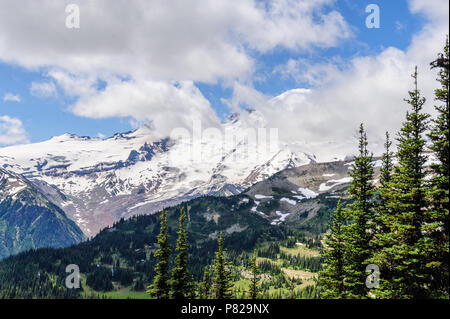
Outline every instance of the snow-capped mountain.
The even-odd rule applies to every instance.
[[[181,134],[159,139],[150,128],[145,126],[131,132],[115,135],[106,139],[84,137],[68,134],[54,137],[47,141],[39,143],[13,146],[0,149],[0,167],[22,174],[65,211],[81,228],[89,236],[95,235],[100,229],[119,219],[138,214],[149,214],[184,200],[208,194],[233,195],[285,168],[295,167],[310,163],[314,158],[304,153],[293,151],[286,146],[276,143],[268,138],[274,139],[256,112],[245,112],[245,118],[235,114],[219,128],[203,130],[198,134],[194,130],[190,136]],[[248,130],[249,122],[264,129]]]

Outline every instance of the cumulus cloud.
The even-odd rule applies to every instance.
[[[57,95],[57,90],[55,84],[52,82],[32,82],[31,86],[30,87],[30,92],[33,96],[40,97],[53,97]]]
[[[65,11],[66,1],[44,1],[24,0],[19,3],[13,0],[3,0],[0,5],[0,59],[7,62],[13,62],[29,68],[38,68],[43,66],[58,67],[74,72],[83,73],[103,72],[134,76],[148,76],[158,80],[188,80],[213,82],[222,77],[245,77],[252,71],[253,63],[245,47],[266,51],[279,46],[293,49],[308,48],[316,46],[332,46],[350,35],[349,27],[339,13],[329,8],[333,0],[276,0],[268,2],[253,0],[207,0],[203,1],[189,0],[161,1],[156,0],[114,1],[100,0],[94,1],[84,0],[76,1],[80,8],[81,28],[68,30],[65,26],[66,15]]]
[[[4,93],[3,100],[5,102],[21,102],[21,99],[19,94],[6,93],[5,95]]]
[[[286,64],[275,67],[274,72],[276,74],[280,74],[283,79],[292,77],[297,83],[301,84],[305,83],[311,86],[315,86],[324,85],[328,83],[346,67],[346,61],[338,57],[332,57],[329,61],[322,63],[314,63],[305,58],[289,59]]]
[[[403,119],[407,106],[403,100],[411,86],[410,74],[415,64],[419,65],[420,87],[428,98],[427,111],[431,111],[435,72],[429,70],[429,64],[442,49],[444,37],[448,30],[448,0],[408,0],[411,13],[422,15],[427,22],[422,30],[414,36],[410,46],[404,51],[391,47],[376,55],[355,57],[347,61],[332,59],[325,63],[312,64],[306,59],[294,59],[274,70],[286,77],[292,77],[299,83],[312,85],[311,89],[292,89],[276,97],[266,95],[254,89],[252,83],[256,66],[253,55],[269,53],[280,48],[302,53],[320,48],[336,46],[352,36],[351,29],[339,12],[333,10],[333,0],[277,0],[269,1],[247,0],[215,0],[136,1],[78,0],[81,12],[81,29],[65,29],[65,2],[24,0],[20,2],[5,0],[0,3],[0,60],[32,69],[45,69],[47,75],[65,94],[76,100],[69,108],[74,114],[91,118],[130,117],[136,122],[148,122],[162,134],[166,134],[174,127],[191,127],[193,119],[201,119],[205,126],[217,126],[219,122],[209,102],[195,86],[195,82],[216,83],[220,80],[232,85],[233,97],[226,103],[235,110],[245,107],[255,108],[264,119],[264,125],[278,128],[282,140],[318,156],[320,161],[355,153],[354,135],[359,122],[366,122],[373,151],[380,154],[384,131],[396,132]]]
[[[4,116],[0,116],[0,145],[8,145],[20,143],[27,143],[28,141],[27,135],[22,123],[19,119],[10,117],[6,115],[2,115]]]
[[[235,80],[250,82],[255,68],[252,52],[264,53],[280,47],[295,51],[308,50],[318,47],[330,47],[351,36],[350,28],[340,14],[332,8],[334,0],[275,0],[271,1],[247,0],[177,0],[173,1],[143,0],[128,1],[82,0],[75,2],[80,6],[80,29],[69,29],[65,27],[67,1],[25,1],[3,0],[0,5],[0,61],[16,64],[34,70],[44,69],[46,73],[67,95],[77,100],[70,108],[77,115],[96,118],[119,116],[133,117],[135,121],[150,121],[155,129],[166,132],[170,126],[186,125],[199,117],[207,125],[215,125],[218,121],[209,103],[195,86],[193,82],[216,83],[221,80],[231,83]],[[53,96],[56,91],[52,83],[32,83],[31,93],[40,96]]]
[[[92,118],[125,117],[131,117],[139,121],[150,123],[155,132],[163,136],[168,136],[173,128],[179,127],[192,128],[193,120],[201,120],[204,126],[219,126],[220,120],[212,110],[209,102],[191,81],[185,81],[168,83],[163,81],[137,81],[133,80],[123,81],[117,79],[108,83],[105,89],[92,94],[81,95],[77,102],[71,106],[71,111],[77,115]]]
[[[421,31],[414,36],[409,47],[403,51],[393,47],[387,48],[377,55],[356,57],[346,62],[332,60],[326,63],[309,65],[304,59],[291,60],[285,65],[277,68],[276,72],[292,77],[301,83],[305,82],[314,86],[310,89],[296,89],[290,90],[276,97],[264,96],[250,86],[235,85],[234,94],[230,102],[233,105],[245,104],[259,111],[267,120],[267,126],[279,128],[279,136],[283,141],[297,145],[301,149],[317,155],[320,160],[327,160],[356,153],[355,134],[360,122],[364,122],[369,134],[370,148],[378,155],[383,151],[384,131],[397,132],[409,107],[403,100],[413,87],[411,75],[416,64],[419,69],[419,88],[428,99],[425,110],[430,113],[434,112],[433,90],[437,86],[435,70],[430,70],[430,62],[436,58],[438,52],[442,51],[448,29],[448,1],[444,0],[428,1],[410,0],[410,8],[415,13],[424,15],[427,22]]]
[[[335,0],[312,0],[306,1],[284,0],[266,2],[262,2],[256,5],[256,11],[253,7],[245,9],[245,16],[242,16],[242,22],[235,27],[238,30],[250,47],[254,48],[261,52],[265,52],[273,49],[279,46],[295,50],[305,50],[310,51],[315,47],[327,47],[334,46],[341,40],[351,37],[352,33],[347,23],[344,19],[341,14],[336,11],[324,10],[327,6],[333,4]]]

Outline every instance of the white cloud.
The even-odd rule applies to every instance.
[[[98,81],[95,75],[90,75],[86,74],[80,75],[81,74],[76,75],[60,70],[52,70],[47,73],[47,76],[53,79],[62,89],[67,96],[74,97],[92,95],[96,94],[97,92],[96,86]]]
[[[447,22],[447,31],[448,29],[448,22],[449,14],[448,16],[449,9],[449,5],[448,1],[436,0],[409,0],[408,3],[411,12],[415,14],[422,14],[431,22],[443,23]]]
[[[194,120],[202,120],[203,126],[218,126],[220,121],[212,110],[209,102],[191,81],[185,81],[169,83],[162,81],[121,81],[116,79],[108,83],[104,90],[91,94],[81,95],[77,102],[71,106],[71,111],[77,115],[92,118],[125,117],[131,117],[142,122],[150,122],[157,133],[167,137],[173,128],[180,127],[191,128]]]
[[[295,50],[305,50],[309,51],[316,46],[321,47],[336,46],[340,40],[351,37],[352,33],[348,25],[340,13],[336,11],[326,11],[324,8],[334,3],[334,0],[312,0],[306,1],[284,0],[275,0],[277,1],[263,2],[256,5],[257,10],[247,8],[241,22],[236,28],[243,37],[249,46],[256,49],[261,52],[265,52],[273,49],[279,46]]]
[[[285,65],[279,65],[274,69],[274,73],[279,73],[284,78],[292,77],[297,83],[306,83],[313,86],[324,85],[331,81],[335,75],[340,73],[346,66],[345,61],[338,57],[333,57],[328,62],[322,63],[313,63],[307,59],[303,58],[293,59],[289,59]]]
[[[6,93],[5,95],[4,93],[3,100],[5,102],[21,102],[21,99],[19,94]]]
[[[446,34],[448,33],[448,0],[432,1],[433,5],[428,6],[429,1],[413,0],[410,5],[414,12],[425,15],[427,22],[421,31],[413,37],[411,45],[404,51],[390,46],[377,55],[356,57],[344,64],[340,61],[314,65],[308,65],[304,60],[290,61],[284,66],[275,70],[283,74],[291,76],[301,82],[307,82],[314,85],[311,90],[297,89],[288,91],[275,98],[265,96],[250,87],[235,85],[233,99],[229,102],[234,105],[245,103],[261,112],[266,119],[268,126],[279,128],[279,136],[283,141],[296,144],[303,150],[316,154],[320,160],[329,160],[336,156],[340,157],[356,153],[355,134],[360,122],[364,122],[368,132],[371,150],[378,154],[383,151],[384,132],[387,130],[394,134],[399,128],[409,107],[404,101],[413,85],[410,75],[417,64],[419,68],[419,88],[428,100],[424,111],[433,113],[434,96],[433,92],[438,84],[435,80],[437,70],[430,70],[430,63],[443,48]]]
[[[222,78],[227,83],[233,83],[233,98],[227,103],[236,109],[244,104],[257,109],[265,118],[265,125],[279,128],[280,138],[319,156],[322,160],[355,152],[354,134],[359,122],[366,122],[374,152],[380,152],[384,130],[396,131],[402,122],[407,106],[403,100],[411,86],[410,74],[415,64],[419,65],[421,87],[429,100],[426,110],[431,111],[435,72],[429,70],[429,63],[442,49],[444,36],[448,31],[448,0],[409,0],[410,10],[414,13],[423,15],[427,22],[423,29],[413,37],[410,47],[404,51],[389,47],[378,55],[354,58],[349,61],[331,60],[327,63],[310,65],[307,60],[292,60],[277,71],[314,86],[311,90],[295,89],[276,97],[267,96],[252,88],[253,73],[256,68],[252,53],[267,53],[282,47],[301,53],[324,47],[336,46],[352,36],[350,28],[339,13],[332,9],[333,0],[274,0],[269,2],[254,0],[220,0],[130,1],[84,0],[78,1],[81,11],[81,29],[65,29],[65,2],[25,0],[21,1],[3,0],[0,4],[0,60],[32,69],[45,69],[49,77],[69,96],[76,99],[70,110],[80,116],[95,118],[116,117],[130,117],[137,121],[151,122],[154,128],[164,135],[174,127],[190,126],[194,118],[203,119],[204,127],[217,125],[218,120],[209,103],[193,83],[197,81],[215,83]],[[99,79],[107,85],[99,90]]]
[[[350,35],[349,27],[339,13],[329,8],[334,0],[275,0],[267,3],[255,0],[177,0],[173,1],[143,0],[130,1],[84,0],[76,1],[80,8],[81,29],[66,29],[65,24],[65,2],[24,0],[19,3],[14,0],[3,0],[0,5],[0,60],[16,63],[29,68],[58,67],[73,73],[101,74],[105,73],[136,77],[149,77],[156,80],[186,80],[214,82],[219,78],[244,78],[249,76],[253,69],[253,62],[246,47],[264,52],[280,46],[296,50],[318,46],[323,47],[333,46]]]
[[[52,82],[32,82],[31,86],[30,87],[30,92],[33,96],[40,97],[55,97],[57,94],[56,85]]]
[[[20,119],[14,118],[5,115],[0,117],[0,145],[8,145],[20,143],[27,143],[28,141],[27,135],[22,123]]]
[[[79,0],[81,28],[68,30],[65,26],[65,2],[24,0],[19,3],[13,0],[3,0],[0,4],[0,61],[17,64],[30,69],[43,69],[47,74],[67,95],[77,100],[70,108],[77,115],[96,118],[115,117],[133,117],[137,122],[151,121],[154,128],[166,133],[172,126],[189,125],[194,118],[201,118],[205,125],[215,126],[218,120],[209,103],[194,85],[194,81],[214,83],[221,79],[228,83],[251,80],[255,67],[252,55],[255,51],[263,53],[281,47],[296,51],[333,46],[351,36],[350,29],[340,14],[331,8],[335,0],[275,0],[267,2],[256,0],[177,0],[173,1],[145,0],[127,1]],[[46,97],[56,93],[52,82],[32,85],[32,91]],[[100,80],[107,84],[102,90],[98,90]]]

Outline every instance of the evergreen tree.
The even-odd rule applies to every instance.
[[[346,265],[344,269],[346,276],[344,283],[347,298],[363,298],[367,296],[367,289],[365,282],[367,276],[366,267],[373,252],[371,243],[374,231],[374,206],[373,199],[374,195],[373,176],[374,169],[372,161],[373,157],[367,150],[367,136],[362,123],[359,130],[359,154],[355,159],[350,174],[352,181],[348,190],[350,198],[353,202],[347,206],[346,213],[350,223],[346,228],[346,237],[348,249],[346,253]]]
[[[332,217],[332,222],[328,233],[325,238],[323,255],[325,259],[323,271],[319,273],[319,283],[323,290],[322,291],[321,296],[325,298],[345,298],[345,291],[344,286],[345,274],[344,270],[345,260],[345,244],[346,246],[345,227],[346,220],[340,200],[337,205],[337,208]]]
[[[226,259],[224,253],[223,244],[224,240],[223,238],[223,234],[221,231],[218,241],[218,250],[215,254],[214,266],[214,280],[213,289],[214,295],[216,299],[232,299],[232,289],[233,285],[232,280],[232,274],[230,269],[230,263]]]
[[[164,208],[161,214],[160,228],[160,232],[157,237],[159,248],[155,253],[155,257],[158,259],[158,263],[155,269],[156,275],[154,279],[153,285],[149,285],[147,292],[158,299],[168,299],[170,296],[169,269],[171,252],[169,241],[168,232],[168,219],[166,211],[165,212]]]
[[[380,183],[382,187],[388,187],[388,183],[391,181],[393,168],[394,167],[393,162],[394,153],[391,150],[392,142],[390,139],[389,131],[385,133],[386,138],[384,146],[385,147],[385,151],[382,156],[381,161],[382,159],[382,165],[380,169]]]
[[[374,255],[373,261],[380,267],[381,275],[380,288],[374,291],[375,295],[382,298],[419,298],[426,297],[426,286],[429,279],[426,274],[425,264],[427,259],[424,247],[424,239],[425,211],[428,205],[426,199],[427,191],[425,177],[426,173],[424,167],[426,160],[424,134],[427,128],[427,123],[429,115],[422,113],[422,108],[425,102],[425,98],[421,97],[417,82],[417,66],[412,76],[414,80],[414,90],[409,92],[409,99],[404,99],[411,107],[413,111],[406,113],[406,119],[398,135],[398,149],[396,155],[399,164],[394,167],[394,172],[391,179],[386,207],[391,212],[386,224],[388,231],[384,239],[392,244],[384,247]]]
[[[211,285],[211,278],[209,270],[206,268],[203,275],[203,279],[202,282],[200,282],[198,290],[199,290],[199,298],[202,299],[208,299],[210,295]]]
[[[432,289],[436,292],[436,296],[449,296],[449,211],[448,209],[449,201],[449,105],[449,42],[447,36],[444,52],[439,54],[437,59],[431,63],[432,68],[439,68],[439,78],[437,79],[441,87],[435,90],[435,100],[441,103],[435,106],[437,112],[437,116],[433,121],[429,136],[432,143],[430,148],[437,158],[437,163],[432,165],[434,175],[431,181],[429,196],[430,197],[431,205],[427,218],[427,232],[429,235],[429,242],[427,243],[428,257],[429,257],[427,266],[432,273]]]
[[[183,206],[180,212],[178,237],[175,251],[179,252],[175,260],[175,265],[173,269],[171,286],[172,285],[171,297],[175,299],[183,299],[189,296],[191,289],[192,278],[188,272],[187,266],[188,252],[187,233],[185,224],[186,220],[186,214]]]
[[[384,145],[385,149],[381,159],[382,163],[380,170],[380,186],[378,189],[376,211],[376,215],[375,219],[377,228],[375,232],[375,238],[374,242],[378,249],[392,244],[390,241],[389,230],[388,224],[392,214],[388,206],[389,197],[393,170],[393,159],[394,155],[391,149],[392,141],[390,140],[390,136],[388,132],[386,132],[386,140]]]
[[[251,278],[249,294],[249,298],[252,299],[258,299],[258,298],[260,294],[260,289],[258,281],[259,281],[259,273],[258,266],[256,260],[256,251],[255,251],[252,258],[251,269],[252,276]]]
[[[390,233],[389,225],[391,224],[394,217],[389,206],[389,202],[391,190],[391,185],[393,170],[393,162],[394,154],[391,150],[392,143],[388,132],[386,132],[385,151],[382,156],[382,164],[380,170],[380,187],[378,188],[375,219],[376,225],[373,244],[374,253],[370,262],[377,265],[381,264],[378,258],[378,252],[383,249],[387,249],[396,243]],[[384,264],[382,272],[382,280],[389,281],[392,277],[392,271],[388,264]]]

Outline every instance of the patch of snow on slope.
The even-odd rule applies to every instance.
[[[327,191],[336,186],[341,184],[345,184],[350,182],[352,181],[352,177],[344,177],[344,178],[336,180],[330,180],[326,182],[321,184],[319,187],[319,191]]]
[[[296,201],[288,198],[283,197],[283,198],[280,199],[280,202],[283,201],[288,203],[292,205],[296,205],[297,203]]]
[[[258,206],[257,204],[256,206],[252,207],[251,211],[259,214],[265,217],[267,217],[267,215],[262,212],[261,212],[257,210]]]
[[[26,185],[20,185],[22,186],[13,187],[10,189],[9,190],[9,195],[12,196],[17,194],[23,190],[28,186]]]
[[[308,199],[317,197],[319,194],[309,189],[300,187],[298,190],[302,194],[307,198],[308,198]]]
[[[149,203],[150,202],[152,201],[144,201],[139,203],[138,203],[128,208],[128,211],[130,211],[134,209],[145,205]]]
[[[244,198],[240,201],[239,202],[238,204],[247,203],[249,202],[249,199],[248,198]]]
[[[276,219],[271,222],[271,225],[278,225],[285,221],[286,217],[290,215],[290,213],[287,213],[285,214],[280,211],[276,211],[276,214],[281,217],[277,219]]]
[[[257,199],[273,199],[273,196],[262,195],[260,194],[256,194],[254,197]]]

